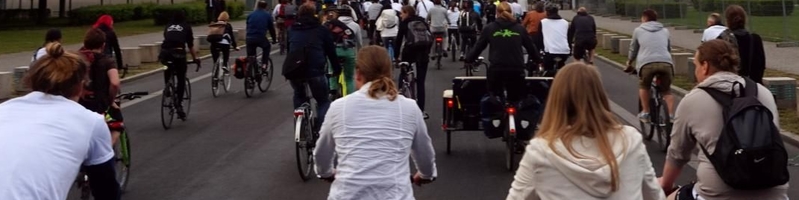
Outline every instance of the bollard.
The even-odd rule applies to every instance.
[[[125,48],[121,48],[123,58],[123,64],[128,66],[131,67],[136,67],[141,65],[141,52],[139,47],[123,47]]]
[[[687,66],[688,58],[693,57],[693,53],[672,53],[672,61],[674,65],[674,70],[675,74],[680,75],[684,75],[693,74],[693,71],[689,71]]]
[[[207,35],[198,35],[197,37],[199,41],[199,49],[204,50],[209,50],[210,48],[210,42],[207,41]]]
[[[27,87],[22,80],[26,75],[29,69],[29,66],[20,66],[22,67],[17,67],[14,69],[13,76],[13,81],[14,87],[16,92],[22,93],[31,91],[29,90],[31,89]]]
[[[628,56],[629,54],[629,49],[632,42],[632,39],[620,39],[619,42],[619,54],[623,56]]]
[[[778,108],[795,110],[797,105],[796,104],[796,79],[787,77],[763,77],[763,85],[771,91],[775,98],[776,103]]]
[[[15,92],[14,83],[14,73],[12,72],[0,72],[0,99],[7,99],[12,98]]]
[[[620,39],[626,39],[626,36],[614,36],[612,37],[611,38],[611,49],[612,53],[619,53],[620,51]]]
[[[615,34],[604,34],[602,38],[602,48],[607,50],[611,49],[611,38],[614,36],[618,36]]]
[[[141,57],[141,61],[142,63],[146,63],[157,62],[158,60],[158,55],[160,52],[160,47],[155,44],[141,44],[140,47]]]

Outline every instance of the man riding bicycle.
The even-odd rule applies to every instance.
[[[435,37],[440,37],[444,39],[441,47],[446,47],[448,43],[447,40],[447,33],[448,27],[450,23],[447,14],[447,9],[441,4],[443,0],[433,0],[434,6],[429,9],[429,13],[427,17],[427,21],[429,22],[430,26],[430,30]],[[443,57],[447,57],[447,52],[443,49],[438,49],[444,52],[433,52],[436,53],[442,53]]]
[[[360,27],[354,20],[351,15],[351,10],[343,7],[337,8],[328,8],[328,20],[324,25],[327,29],[331,31],[336,48],[336,54],[339,59],[343,60],[343,81],[342,85],[345,88],[338,88],[339,77],[331,77],[330,81],[331,89],[340,91],[342,96],[344,96],[355,91],[354,81],[355,73],[355,61],[356,52],[362,45],[361,40]],[[330,62],[339,62],[338,58],[337,60],[330,60]]]
[[[161,54],[159,58],[167,67],[164,74],[164,80],[167,84],[174,74],[177,78],[177,86],[176,90],[177,100],[176,110],[179,118],[184,120],[186,116],[182,106],[182,102],[185,94],[187,66],[186,53],[189,52],[196,63],[200,62],[194,49],[194,35],[190,24],[186,22],[185,12],[176,12],[173,18],[167,25],[164,31],[164,39],[161,48]]]
[[[260,47],[263,53],[261,60],[262,65],[261,68],[265,68],[268,62],[271,46],[266,37],[266,32],[268,31],[274,43],[277,43],[277,39],[274,26],[273,17],[266,10],[268,4],[264,1],[259,1],[257,4],[257,9],[255,11],[248,15],[246,24],[247,28],[246,41],[246,53],[248,57],[252,57],[257,56],[257,49]],[[282,6],[285,8],[288,6]]]
[[[122,123],[123,118],[119,109],[119,105],[114,105],[114,99],[120,88],[120,79],[114,59],[104,54],[103,50],[106,43],[105,33],[100,29],[92,29],[86,33],[84,40],[84,45],[79,51],[86,59],[89,63],[89,79],[91,80],[84,95],[78,102],[89,110],[101,114],[109,113],[114,122],[108,124],[112,135],[112,144],[118,140],[120,134],[123,130]]]
[[[673,63],[670,52],[670,48],[669,31],[662,24],[657,21],[657,14],[654,10],[648,9],[642,13],[641,20],[642,24],[634,30],[629,52],[629,58],[627,62],[627,73],[637,69],[639,76],[639,94],[642,110],[638,116],[641,121],[647,123],[649,122],[650,101],[650,89],[653,79],[656,75],[661,84],[657,87],[666,102],[669,114],[673,122],[674,116],[674,99],[670,92],[670,87],[673,75]],[[635,68],[633,68],[632,62],[635,62]]]
[[[285,53],[285,45],[287,36],[286,35],[288,28],[293,24],[296,19],[296,11],[297,7],[289,2],[289,0],[280,0],[278,4],[273,12],[273,16],[275,17],[275,23],[277,27],[279,37],[279,41],[282,45],[280,51],[281,55]]]
[[[577,15],[573,19],[569,27],[568,36],[569,40],[574,46],[573,51],[573,55],[576,60],[581,60],[586,61],[586,63],[592,64],[594,50],[597,44],[596,31],[596,24],[594,19],[587,11],[585,7],[582,7],[578,9]]]
[[[478,14],[474,10],[472,5],[472,1],[465,1],[461,7],[463,8],[463,12],[461,12],[458,22],[458,31],[462,39],[462,43],[460,60],[464,60],[464,54],[469,53],[465,51],[473,47],[474,47],[477,37],[478,30],[482,30],[483,25],[482,20]]]

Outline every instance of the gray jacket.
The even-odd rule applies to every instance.
[[[431,22],[430,23],[431,32],[442,32],[446,33],[450,22],[447,16],[447,9],[439,5],[437,5],[432,8],[430,8],[428,16],[427,21]]]
[[[662,24],[656,21],[651,21],[642,24],[634,30],[629,50],[629,55],[628,59],[632,61],[636,61],[636,70],[640,72],[641,67],[647,64],[659,62],[673,64],[670,49],[670,33]]]

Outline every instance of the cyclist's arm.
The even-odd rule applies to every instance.
[[[537,200],[541,198],[536,193],[535,177],[534,168],[535,158],[541,158],[545,157],[533,149],[532,146],[535,144],[531,144],[526,147],[526,150],[524,154],[521,161],[520,161],[518,170],[511,185],[508,195],[506,199],[511,200]]]
[[[483,29],[482,33],[479,38],[470,52],[468,52],[466,58],[465,56],[465,61],[468,62],[473,62],[488,45],[488,38],[489,38],[491,34],[488,28],[484,29]]]
[[[471,13],[473,14],[469,14],[474,16],[474,19],[472,20],[476,21],[478,28],[478,30],[482,30],[483,28],[483,23],[481,17],[475,13]]]
[[[193,31],[191,27],[191,26],[186,23],[185,22],[182,26],[184,27],[184,31],[186,31],[185,37],[186,44],[188,48],[188,52],[191,54],[193,59],[198,59],[197,53],[194,49],[194,41],[193,43],[194,38]]]
[[[660,185],[658,181],[651,161],[646,148],[643,143],[632,144],[635,146],[633,152],[634,157],[640,165],[639,169],[644,169],[644,174],[642,181],[642,187],[641,189],[643,200],[656,200],[665,199],[665,195],[663,194],[663,190]]]
[[[111,67],[107,72],[107,74],[109,78],[110,83],[109,88],[109,97],[110,99],[114,99],[116,94],[118,94],[120,87],[121,82],[119,77],[119,73],[116,67]]]
[[[630,62],[630,63],[636,60],[640,45],[637,40],[637,30],[633,32],[632,40],[630,45],[628,57],[628,62]]]
[[[93,194],[96,199],[119,199],[120,196],[119,185],[115,177],[114,166],[114,152],[111,146],[111,134],[107,125],[101,116],[98,115],[92,132],[92,137],[89,144],[89,149],[87,157],[84,162],[87,174],[91,180],[90,185]]]
[[[702,127],[702,125],[707,123],[692,123],[699,121],[704,122],[713,117],[709,112],[706,117],[704,112],[700,112],[709,106],[702,103],[703,100],[698,97],[705,96],[705,102],[710,97],[706,93],[700,92],[686,96],[678,106],[675,113],[675,120],[671,134],[671,143],[668,148],[663,172],[660,183],[662,187],[670,189],[680,174],[683,166],[689,162],[694,149],[697,143],[694,133],[701,132],[708,132],[708,130],[715,130],[719,127],[708,126]],[[711,101],[709,103],[715,104],[715,102]]]
[[[274,9],[272,13],[272,15],[274,18],[276,20],[278,16],[279,12],[280,8],[281,10],[282,4],[277,4]]]
[[[233,31],[233,28],[231,24],[229,23],[227,23],[225,32],[230,36],[231,41],[230,41],[232,45],[232,48],[237,48],[238,46],[235,35]]]
[[[117,66],[123,66],[123,62],[122,53],[118,39],[116,34],[114,33],[116,32],[111,31],[109,35],[107,36],[111,44],[107,44],[107,45],[111,45],[111,47],[113,50],[115,55],[116,61]]]
[[[567,33],[567,40],[569,44],[570,44],[574,43],[575,27],[575,19],[573,19],[569,25]]]
[[[273,17],[268,17],[267,20],[267,25],[266,25],[270,35],[274,43],[276,43],[277,40],[275,28],[273,19],[271,18]]]
[[[377,31],[381,31],[381,32],[385,30],[385,28],[383,24],[383,20],[384,20],[383,16],[379,17],[378,18],[376,21],[376,25],[375,26]]]
[[[405,21],[401,21],[399,25],[399,28],[398,33],[395,40],[394,46],[395,52],[394,50],[394,57],[396,61],[400,58],[402,47],[402,43],[405,35],[407,31],[407,24]]]
[[[329,178],[335,175],[334,167],[335,154],[335,141],[333,135],[333,130],[337,123],[339,122],[338,117],[341,113],[341,107],[339,103],[341,101],[334,101],[331,105],[329,110],[325,117],[324,122],[321,126],[318,139],[314,150],[315,170],[319,177],[324,178]]]
[[[540,53],[538,49],[535,45],[532,39],[528,34],[525,29],[522,28],[521,34],[522,38],[522,44],[523,46],[526,50],[528,54],[528,59],[532,60],[537,64],[543,63]]]
[[[322,34],[323,38],[323,49],[326,56],[329,61],[334,61],[338,60],[338,58],[336,52],[334,41],[332,36],[332,32],[326,28],[320,27],[320,33]],[[342,68],[340,62],[330,62],[335,76],[342,72]],[[320,36],[314,35],[311,37],[318,37]]]
[[[427,127],[422,113],[417,107],[411,107],[416,110],[416,128],[417,128],[412,145],[411,157],[416,165],[417,171],[421,173],[421,178],[429,180],[433,178],[437,177],[437,169],[435,161],[435,151],[432,145],[432,143],[427,131]]]

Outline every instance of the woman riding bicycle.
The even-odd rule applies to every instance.
[[[401,20],[399,27],[399,31],[394,45],[395,51],[394,60],[399,61],[400,60],[411,63],[415,63],[416,71],[416,78],[417,104],[423,112],[425,109],[425,81],[429,60],[430,62],[429,55],[432,44],[428,45],[411,45],[409,40],[407,45],[405,39],[407,34],[412,34],[408,24],[419,24],[418,21],[429,27],[425,21],[425,19],[417,15],[416,9],[412,6],[403,6],[400,14]],[[426,113],[425,115],[426,119],[428,116]],[[402,55],[401,60],[400,55]]]
[[[221,41],[211,44],[211,50],[212,56],[214,63],[216,63],[221,53],[223,61],[223,66],[221,66],[225,71],[229,71],[228,66],[231,46],[234,50],[239,50],[236,40],[232,25],[229,22],[229,14],[224,10],[219,16],[216,23],[226,23],[225,28],[223,36]]]
[[[508,102],[517,102],[524,96],[525,62],[524,56],[522,52],[522,48],[526,49],[529,59],[531,59],[536,63],[541,63],[540,55],[538,50],[524,28],[516,22],[516,18],[513,16],[510,5],[506,2],[502,2],[497,8],[497,20],[486,26],[476,44],[474,48],[469,52],[465,58],[465,62],[469,65],[476,59],[489,44],[493,45],[489,50],[489,56],[490,66],[487,73],[488,89],[490,94],[501,96],[506,89]]]
[[[447,11],[447,17],[449,21],[449,25],[447,31],[447,36],[449,39],[450,45],[447,46],[447,51],[450,51],[449,46],[452,46],[453,41],[456,45],[460,46],[460,39],[461,39],[458,31],[458,27],[460,14],[461,13],[457,5],[458,5],[457,2],[453,1],[451,2],[450,3],[449,8]],[[451,55],[454,56],[456,55]]]

